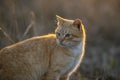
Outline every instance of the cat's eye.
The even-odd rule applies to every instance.
[[[65,34],[65,37],[70,37],[72,35],[70,34]]]
[[[58,37],[59,36],[62,35],[58,32],[56,33]]]

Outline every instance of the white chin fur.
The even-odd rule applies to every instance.
[[[76,46],[75,47],[70,49],[70,50],[74,55],[75,56],[79,55],[80,53],[81,55],[83,44],[82,42]]]
[[[56,40],[57,44],[60,44],[59,40],[57,38]]]

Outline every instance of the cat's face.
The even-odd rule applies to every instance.
[[[58,44],[65,47],[72,47],[77,45],[81,42],[83,35],[82,27],[82,23],[81,23],[80,19],[73,20],[69,20],[61,18],[62,17],[57,16],[57,18],[58,22],[56,32],[55,30],[57,43]]]

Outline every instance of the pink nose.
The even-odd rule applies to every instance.
[[[65,38],[62,38],[60,39],[59,40],[61,44],[63,42]]]

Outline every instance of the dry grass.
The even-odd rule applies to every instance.
[[[15,43],[7,33],[0,27],[0,32],[1,30],[3,34],[10,42],[10,43],[14,44]]]

